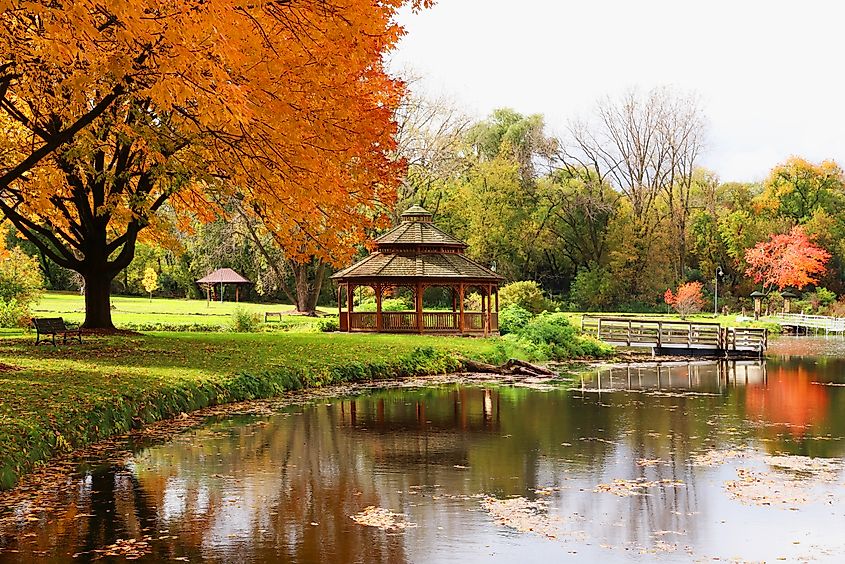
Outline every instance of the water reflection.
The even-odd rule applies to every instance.
[[[92,469],[68,490],[61,510],[36,528],[0,531],[0,562],[55,562],[95,560],[95,551],[124,538],[149,539],[145,560],[340,562],[417,562],[579,558],[594,561],[741,557],[747,559],[800,558],[810,544],[818,557],[841,548],[838,532],[845,523],[845,515],[828,504],[806,504],[797,512],[741,504],[727,494],[724,482],[737,479],[737,467],[764,464],[762,454],[786,453],[833,457],[843,455],[845,428],[845,388],[826,384],[845,383],[845,366],[838,358],[796,357],[792,352],[763,362],[667,364],[613,368],[578,378],[570,390],[451,385],[416,389],[391,389],[293,408],[272,417],[237,417],[213,423],[161,445],[139,451],[127,466],[103,465]],[[559,536],[554,540],[504,527],[482,509],[483,495],[506,499],[513,495],[546,502]],[[349,518],[369,506],[385,507],[418,525],[399,534],[359,525]],[[701,455],[723,451],[742,453],[746,458],[719,464],[700,464]],[[800,529],[802,544],[792,544]]]

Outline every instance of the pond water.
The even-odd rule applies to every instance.
[[[785,338],[773,341],[766,362],[705,362],[609,368],[575,377],[569,387],[540,388],[457,384],[387,389],[286,407],[274,415],[235,416],[210,422],[161,444],[140,448],[127,462],[94,464],[70,482],[61,504],[39,518],[0,530],[0,562],[76,562],[130,555],[146,561],[270,562],[436,562],[578,560],[587,562],[725,560],[843,560],[845,553],[845,343],[842,339]]]

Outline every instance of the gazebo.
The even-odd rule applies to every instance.
[[[375,240],[378,249],[366,258],[332,276],[338,285],[337,293],[340,331],[361,331],[392,333],[487,334],[498,333],[498,285],[504,278],[464,255],[467,244],[437,228],[432,222],[432,214],[419,206],[413,206],[401,215],[401,224]],[[393,291],[403,287],[410,289],[414,296],[415,309],[407,311],[382,311],[382,302],[386,292]],[[426,288],[443,287],[451,292],[452,311],[424,310],[423,296]],[[370,287],[375,292],[376,312],[354,312],[353,291],[359,287]],[[480,311],[466,311],[465,298],[470,291],[477,291],[481,297]]]
[[[220,301],[223,302],[223,297],[225,285],[230,284],[235,286],[235,294],[236,302],[239,302],[239,287],[245,285],[253,283],[230,268],[219,268],[196,282],[205,287],[209,301],[210,301],[215,288],[219,285],[220,289]]]

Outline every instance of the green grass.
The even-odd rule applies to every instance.
[[[459,356],[499,363],[508,357],[526,358],[524,351],[501,339],[491,339],[405,335],[290,333],[251,334],[211,333],[154,333],[135,336],[89,337],[83,345],[34,347],[32,336],[8,336],[0,339],[0,467],[0,488],[7,488],[35,464],[69,448],[77,447],[149,422],[210,405],[277,395],[287,390],[335,383],[450,371],[459,368]]]
[[[185,326],[196,325],[226,327],[235,309],[239,307],[261,316],[262,320],[265,312],[292,311],[293,306],[285,304],[218,302],[209,302],[205,300],[196,300],[165,298],[152,298],[125,296],[112,296],[112,318],[116,327],[134,329],[157,325],[176,326]],[[77,293],[47,292],[32,309],[33,316],[38,317],[59,316],[70,322],[81,323],[84,319],[84,297]],[[297,327],[312,329],[315,325],[315,319],[301,316],[285,316],[282,326],[286,328]],[[317,308],[330,314],[336,311],[331,308]],[[278,327],[280,323],[269,323],[268,328]]]

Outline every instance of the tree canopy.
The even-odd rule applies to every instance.
[[[234,197],[265,224],[292,258],[345,261],[368,229],[383,219],[377,206],[390,203],[404,166],[390,155],[395,148],[393,114],[402,93],[402,84],[384,72],[382,58],[404,32],[393,21],[404,0],[329,2],[322,0],[284,0],[257,3],[232,0],[198,0],[80,1],[67,5],[46,1],[0,0],[0,210],[26,238],[57,264],[79,272],[85,279],[87,326],[111,326],[107,293],[112,278],[131,261],[142,229],[155,238],[159,212],[166,206],[183,229],[193,217],[209,219],[221,212],[218,203]],[[428,1],[413,0],[414,9]]]

